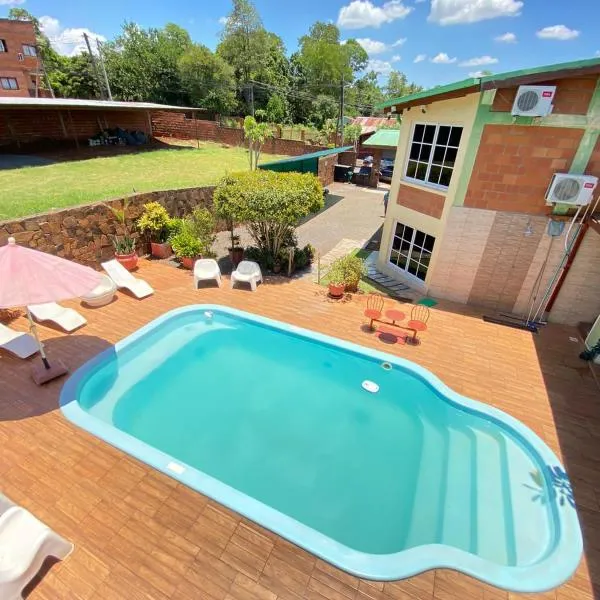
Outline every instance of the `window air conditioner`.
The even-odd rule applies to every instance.
[[[598,177],[588,175],[554,174],[546,195],[546,203],[555,203],[568,204],[580,206],[586,205],[591,202],[593,194],[598,182]]]
[[[548,115],[552,112],[553,106],[552,102],[556,92],[556,86],[530,86],[524,85],[519,87],[513,104],[512,111],[512,116],[544,117]]]

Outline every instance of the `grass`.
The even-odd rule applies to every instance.
[[[131,193],[201,186],[215,184],[226,171],[248,170],[248,151],[239,147],[224,148],[217,143],[201,143],[200,148],[182,147],[175,149],[165,149],[75,161],[61,162],[49,165],[7,170],[2,172],[2,198],[0,202],[0,220],[25,216],[86,203],[120,197]],[[263,154],[261,163],[283,157]]]
[[[364,293],[376,293],[383,294],[387,296],[389,295],[389,291],[384,287],[379,285],[363,276],[359,282],[358,289]],[[354,255],[364,260],[372,253],[370,251],[363,249],[356,249],[348,254]],[[326,286],[330,283],[326,273],[320,280],[321,285]]]

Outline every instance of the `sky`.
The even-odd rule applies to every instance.
[[[316,20],[337,23],[343,39],[356,38],[367,51],[370,59],[369,67],[380,73],[380,81],[384,84],[389,70],[396,69],[407,74],[409,80],[426,87],[457,81],[486,70],[496,73],[560,62],[600,56],[600,39],[597,26],[600,16],[600,0],[254,0],[267,29],[282,37],[290,54],[297,48],[298,40]],[[218,42],[223,20],[231,8],[230,0],[101,0],[0,0],[0,16],[4,16],[13,5],[25,8],[40,19],[46,33],[60,52],[70,54],[82,49],[82,35],[84,31],[101,41],[115,37],[124,21],[133,21],[144,27],[160,27],[170,21],[188,29],[193,40],[214,49]]]

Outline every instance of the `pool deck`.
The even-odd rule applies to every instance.
[[[432,310],[429,326],[419,346],[386,345],[364,330],[364,296],[337,303],[326,298],[324,289],[305,280],[268,279],[255,294],[245,289],[210,288],[193,291],[191,274],[166,265],[142,261],[138,273],[156,289],[152,297],[139,301],[119,292],[117,301],[101,309],[85,309],[76,302],[64,302],[85,314],[89,324],[70,336],[45,326],[39,328],[50,358],[60,358],[73,369],[95,354],[172,308],[197,303],[225,304],[406,357],[431,370],[456,391],[506,411],[534,429],[562,459],[572,481],[586,545],[586,555],[573,579],[554,591],[530,595],[510,594],[449,570],[437,570],[398,582],[381,583],[358,580],[88,434],[63,418],[57,405],[62,380],[38,389],[28,377],[32,361],[21,361],[0,351],[0,491],[28,509],[76,546],[73,555],[49,568],[29,593],[30,600],[133,600],[142,599],[271,600],[280,599],[339,600],[496,600],[522,598],[551,600],[589,600],[600,597],[600,391],[588,367],[576,358],[583,345],[568,338],[578,336],[574,328],[549,325],[539,335],[483,322],[480,313],[462,305],[443,302]],[[10,325],[24,331],[28,324],[21,316]]]

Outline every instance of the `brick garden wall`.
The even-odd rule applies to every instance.
[[[431,192],[407,185],[400,185],[398,195],[396,200],[397,204],[424,214],[440,219],[443,211],[445,200],[445,196]]]
[[[465,207],[534,214],[547,214],[549,210],[545,203],[545,194],[553,174],[557,172],[567,172],[575,155],[584,131],[570,128],[487,125],[484,130],[464,203]]]
[[[113,214],[103,203],[95,203],[49,213],[7,221],[0,221],[0,245],[5,244],[9,236],[14,236],[18,243],[85,264],[94,265],[113,256],[113,248],[109,236],[123,233]],[[136,221],[143,209],[143,205],[148,202],[157,201],[164,205],[171,216],[183,216],[198,206],[212,207],[213,186],[206,187],[142,193],[129,196],[130,204],[128,208],[127,223],[133,233]],[[122,207],[122,198],[105,202],[110,206]],[[138,252],[144,251],[143,242],[138,243]],[[133,237],[139,237],[136,231]]]
[[[323,186],[328,186],[334,182],[334,174],[335,166],[338,160],[338,154],[331,154],[333,155],[324,156],[318,159],[318,177],[321,182]]]

